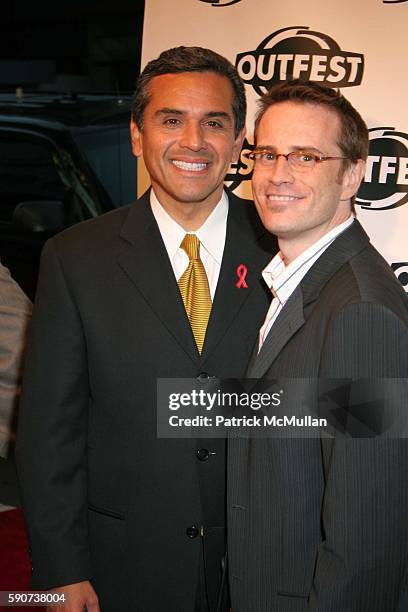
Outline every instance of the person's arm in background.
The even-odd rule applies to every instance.
[[[0,457],[6,457],[11,443],[15,438],[14,428],[16,420],[16,410],[20,393],[20,388],[26,341],[32,306],[30,301],[11,277],[8,269],[0,264]]]

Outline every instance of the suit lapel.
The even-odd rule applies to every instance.
[[[281,351],[291,338],[305,323],[305,310],[307,306],[317,300],[321,291],[328,282],[341,267],[367,246],[370,240],[357,220],[332,243],[315,263],[292,294],[274,323],[258,355],[252,361],[247,376],[251,378],[260,378],[266,373]]]
[[[128,215],[122,227],[121,236],[123,243],[123,247],[118,259],[118,264],[164,325],[183,349],[195,363],[199,361],[199,355],[181,297],[167,253],[158,228],[150,207],[149,190],[143,197],[130,207]]]
[[[285,306],[279,314],[270,331],[258,355],[255,359],[247,374],[248,378],[261,378],[269,368],[280,352],[290,339],[305,322],[303,308],[303,298],[301,288],[297,287]]]
[[[276,247],[274,241],[261,225],[257,216],[248,210],[248,203],[229,193],[229,208],[225,246],[220,273],[202,355],[204,361],[211,354],[237,317],[243,305],[254,290],[262,284],[261,271],[276,252]],[[237,287],[239,276],[236,269],[243,263],[247,269],[245,280],[247,287]]]
[[[303,279],[301,285],[304,297],[304,307],[318,298],[320,293],[324,287],[328,282],[344,264],[348,262],[366,247],[370,243],[369,238],[358,221],[356,219],[351,226],[341,234],[340,234],[315,263]]]

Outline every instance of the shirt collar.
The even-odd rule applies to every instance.
[[[222,196],[219,202],[202,226],[196,232],[201,244],[209,253],[214,260],[221,266],[225,241],[227,220],[229,205],[228,197],[225,191],[223,191]]]
[[[315,243],[307,249],[288,265],[286,267],[280,252],[271,260],[262,273],[264,279],[274,296],[278,298],[282,305],[286,303],[292,293],[315,262],[335,239],[352,224],[355,216],[351,215],[346,221],[334,228],[323,236]]]
[[[224,190],[219,202],[201,227],[196,232],[189,232],[197,235],[201,244],[210,254],[217,263],[221,265],[225,240],[227,219],[229,204],[227,195]],[[167,212],[162,206],[158,200],[152,188],[150,194],[150,202],[152,211],[158,226],[167,251],[171,261],[180,246],[186,232]]]

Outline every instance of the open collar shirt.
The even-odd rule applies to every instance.
[[[351,215],[347,220],[330,231],[286,266],[280,251],[264,269],[262,275],[265,281],[272,293],[273,298],[268,311],[264,322],[259,333],[258,353],[260,351],[264,342],[279,314],[296,288],[313,265],[335,239],[351,225],[355,217]]]

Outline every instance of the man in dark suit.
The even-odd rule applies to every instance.
[[[227,609],[222,590],[225,544],[225,443],[217,440],[158,440],[156,430],[156,384],[159,377],[226,377],[242,375],[270,297],[260,283],[260,272],[273,253],[273,243],[250,205],[224,190],[223,180],[231,161],[238,157],[245,129],[245,92],[236,71],[226,59],[206,49],[181,47],[164,52],[145,67],[136,89],[131,127],[133,152],[143,155],[153,188],[136,203],[66,231],[47,243],[42,259],[18,437],[18,462],[33,562],[33,587],[44,589],[56,587],[67,596],[66,611],[199,612]],[[211,310],[203,344],[192,330],[177,281],[195,264],[202,266]],[[180,246],[187,232],[199,238],[199,259],[187,254]],[[245,283],[240,282],[238,269],[246,271]]]
[[[350,394],[355,392],[359,379],[406,378],[408,369],[408,315],[406,294],[353,215],[353,201],[363,176],[368,147],[368,131],[360,115],[340,93],[317,84],[294,81],[274,88],[261,99],[256,124],[256,144],[252,156],[254,160],[253,189],[256,206],[266,228],[277,235],[280,251],[262,272],[273,298],[259,335],[259,342],[247,373],[248,378],[292,378],[351,379]],[[290,612],[310,610],[316,612],[386,612],[408,610],[406,586],[408,550],[408,445],[406,439],[355,439],[338,435],[316,439],[232,439],[229,448],[229,476],[228,531],[231,598],[233,612]]]

